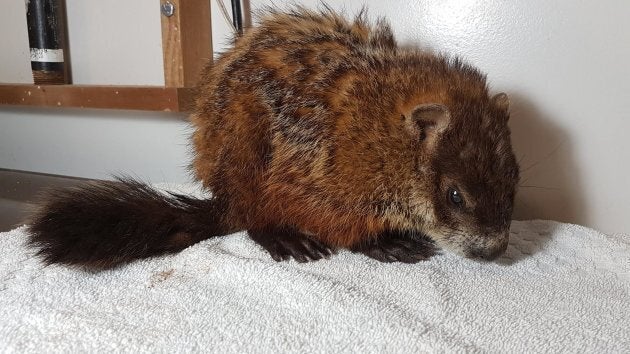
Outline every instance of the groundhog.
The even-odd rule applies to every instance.
[[[502,93],[490,97],[485,75],[463,61],[413,48],[398,46],[389,25],[382,19],[371,23],[363,11],[351,21],[331,9],[313,10],[295,7],[284,11],[269,9],[260,17],[257,25],[235,39],[234,46],[204,68],[197,90],[196,109],[191,116],[194,175],[212,195],[206,199],[156,191],[145,184],[125,177],[116,181],[91,183],[77,188],[49,191],[30,221],[30,241],[46,262],[85,266],[97,269],[109,268],[137,259],[178,251],[204,239],[244,230],[277,261],[293,258],[301,262],[328,257],[339,249],[348,249],[385,262],[417,262],[432,257],[440,247],[471,258],[494,259],[506,250],[519,170],[510,142],[508,97]]]

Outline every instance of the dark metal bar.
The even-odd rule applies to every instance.
[[[240,36],[243,32],[242,13],[240,0],[231,0],[232,8],[232,14],[233,24],[237,31]]]

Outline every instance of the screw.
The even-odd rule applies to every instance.
[[[161,12],[164,16],[169,17],[173,16],[173,15],[175,11],[175,5],[170,2],[171,1],[167,1],[161,5]]]

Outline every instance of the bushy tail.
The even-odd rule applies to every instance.
[[[225,221],[226,206],[217,199],[198,199],[172,193],[163,194],[142,183],[126,178],[120,178],[115,182],[90,183],[80,187],[49,191],[32,218],[29,226],[30,234],[29,243],[39,250],[38,254],[48,263],[58,263],[83,266],[96,269],[109,268],[138,259],[179,251],[197,242],[215,236],[220,236],[235,231]]]

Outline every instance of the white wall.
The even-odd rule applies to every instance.
[[[584,224],[608,232],[630,232],[627,202],[630,196],[621,179],[630,172],[630,139],[626,138],[630,114],[630,23],[624,19],[630,11],[628,0],[610,0],[603,2],[524,0],[510,1],[486,0],[401,1],[352,0],[328,2],[337,8],[346,7],[350,14],[367,2],[372,14],[389,18],[400,41],[459,55],[487,72],[494,91],[507,91],[512,99],[512,125],[515,149],[523,167],[523,185],[518,196],[516,218],[544,218]],[[181,181],[186,180],[185,124],[161,114],[148,113],[68,110],[47,112],[41,109],[0,108],[0,167],[97,177],[105,177],[108,170],[134,172],[151,180]],[[133,39],[118,37],[123,43],[121,51],[109,49],[104,62],[88,69],[85,75],[100,75],[99,81],[118,75],[124,79],[146,81],[162,79],[157,66],[109,66],[110,56],[134,57],[137,49],[161,60],[160,54],[154,54],[156,42],[154,31],[140,32],[143,27],[155,26],[157,19],[143,16],[153,10],[135,11],[133,16],[139,22],[129,34]],[[94,1],[68,0],[69,6],[84,6],[85,19],[91,25],[100,12],[90,8],[101,3],[117,3],[123,9],[132,3],[145,9],[154,8],[153,0],[131,2],[122,0]],[[212,12],[215,50],[220,49],[228,33],[227,26],[216,10]],[[94,139],[79,138],[86,131],[93,132]],[[252,8],[272,2],[253,0]],[[319,0],[299,1],[313,7]],[[0,27],[7,16],[0,12]],[[98,33],[100,24],[89,28]],[[73,65],[78,61],[73,51]],[[58,135],[52,131],[72,133]],[[145,139],[137,145],[138,136]],[[108,44],[116,47],[117,40]]]
[[[28,44],[28,40],[27,25],[25,11],[25,4],[24,0],[3,0],[2,9],[0,12],[0,33],[5,34],[0,37],[0,82],[33,83],[32,75],[30,69],[30,54]]]
[[[108,0],[102,1],[66,0],[68,29],[68,35],[70,43],[73,83],[78,84],[146,85],[164,85],[160,9],[158,0]]]
[[[6,168],[66,175],[107,179],[114,173],[128,173],[153,182],[165,182],[186,181],[187,175],[186,167],[188,163],[186,139],[190,132],[182,116],[169,113],[113,111],[101,110],[29,108],[12,107],[2,109],[0,116],[0,168]]]

